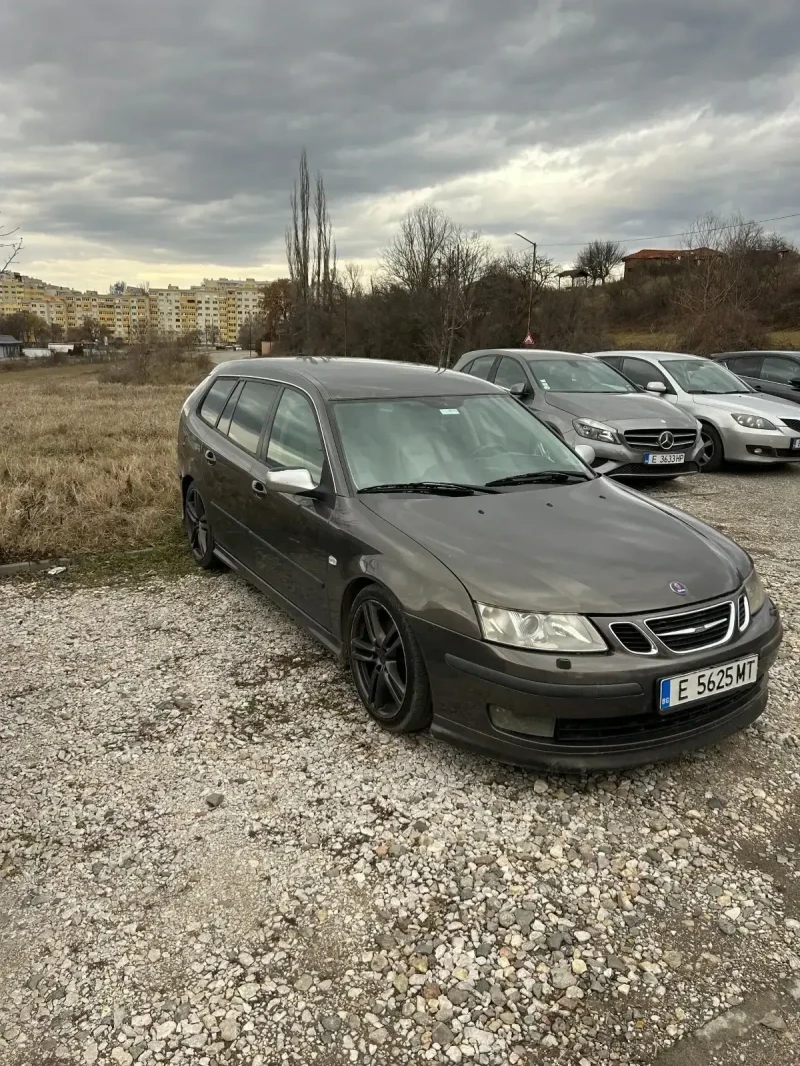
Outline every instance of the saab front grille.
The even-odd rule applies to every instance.
[[[680,653],[703,649],[725,643],[730,637],[733,631],[735,606],[730,600],[722,603],[688,612],[675,612],[647,620],[647,626],[669,650]]]
[[[626,623],[611,623],[610,628],[615,637],[625,649],[635,654],[645,655],[654,654],[656,649],[649,637],[635,624],[624,622]]]
[[[737,606],[737,620],[739,631],[744,632],[748,627],[751,620],[750,606],[746,593],[742,593],[739,598]]]
[[[631,430],[624,433],[625,442],[631,447],[644,450],[679,451],[689,448],[697,442],[697,431],[693,429],[651,429],[644,430]],[[667,449],[658,441],[665,432],[672,434],[673,444]]]

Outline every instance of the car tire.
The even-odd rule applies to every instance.
[[[698,460],[702,473],[713,473],[720,469],[724,461],[724,449],[720,435],[712,425],[703,422],[701,432],[704,448],[703,452]]]
[[[215,553],[215,540],[203,498],[194,482],[190,482],[184,493],[183,511],[184,527],[192,556],[197,565],[204,569],[214,568],[217,564]]]
[[[411,733],[428,729],[432,716],[431,692],[426,667],[417,641],[408,623],[401,605],[393,595],[379,585],[370,585],[361,590],[354,599],[350,613],[347,634],[347,654],[356,689],[366,710],[382,728],[394,733]]]

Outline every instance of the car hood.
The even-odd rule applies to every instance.
[[[545,394],[547,404],[576,417],[587,417],[616,425],[627,425],[635,423],[639,426],[681,428],[693,428],[697,425],[695,419],[663,399],[638,392],[617,394],[595,393],[555,393],[549,392]]]
[[[591,614],[617,614],[673,608],[705,600],[733,591],[741,585],[752,565],[743,549],[700,521],[603,478],[573,485],[539,486],[492,495],[457,497],[373,495],[360,497],[362,504],[427,549],[450,569],[476,601],[514,609]],[[676,596],[669,583],[680,582],[688,588],[687,596]]]
[[[777,397],[753,393],[711,395],[693,394],[692,398],[698,407],[733,413],[743,413],[760,415],[766,418],[776,419],[791,418],[795,420],[798,418],[797,404]]]

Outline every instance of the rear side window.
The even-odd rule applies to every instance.
[[[464,372],[487,381],[496,357],[494,356],[484,356],[478,358],[468,365]]]
[[[227,435],[229,430],[232,418],[238,399],[243,387],[243,382],[239,382],[229,398],[217,425],[217,428],[220,433]]]
[[[218,378],[212,385],[201,404],[199,411],[200,417],[211,426],[215,427],[229,397],[236,383],[236,378]]]
[[[800,367],[793,359],[779,356],[765,356],[763,363],[762,377],[767,380],[788,385],[793,379],[800,378]]]
[[[294,389],[286,388],[279,403],[272,426],[267,453],[267,463],[275,468],[285,469],[302,468],[308,470],[315,485],[320,484],[325,457],[324,449],[317,421],[310,401]]]
[[[250,380],[245,382],[234,411],[228,432],[228,438],[252,454],[257,454],[260,437],[278,390],[278,386],[267,382]]]

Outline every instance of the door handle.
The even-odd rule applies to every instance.
[[[217,461],[215,453],[209,449],[204,452],[204,457],[206,461],[209,465],[214,465]]]
[[[261,482],[255,479],[251,484],[251,488],[253,492],[257,497],[261,498],[267,496],[267,490],[265,485]]]

